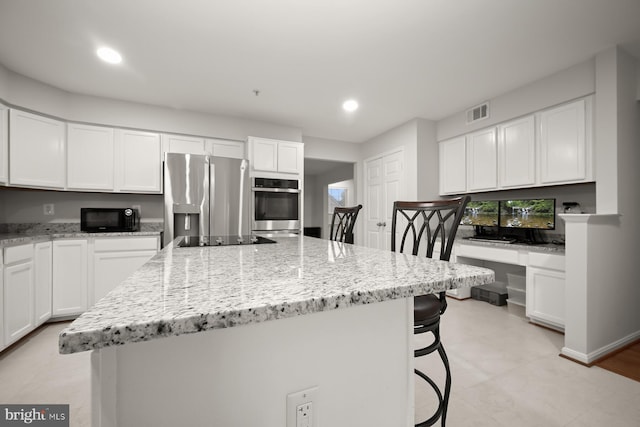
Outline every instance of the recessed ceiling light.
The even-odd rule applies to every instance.
[[[344,102],[342,106],[344,110],[348,112],[352,112],[358,109],[359,105],[357,101],[353,100],[348,100]]]
[[[122,57],[119,52],[115,51],[115,50],[108,47],[101,47],[96,52],[99,58],[108,63],[113,64],[117,64],[122,61]]]

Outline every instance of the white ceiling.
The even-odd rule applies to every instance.
[[[303,135],[348,141],[361,142],[415,117],[437,120],[582,61],[617,43],[640,57],[640,0],[106,0],[0,0],[0,64],[11,70],[68,91],[228,116],[248,118],[301,128]],[[124,63],[117,67],[100,63],[93,51],[104,43],[122,51]],[[350,96],[359,100],[361,108],[351,116],[341,111],[340,104]]]

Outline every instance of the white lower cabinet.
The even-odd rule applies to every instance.
[[[34,321],[36,327],[47,321],[52,315],[52,242],[48,241],[35,244],[34,259],[34,288],[35,292],[34,313]]]
[[[53,275],[52,316],[79,315],[88,308],[88,285],[87,262],[87,239],[71,239],[69,240],[58,240],[53,242],[53,260],[52,267]]]
[[[527,303],[526,314],[532,322],[542,324],[558,330],[564,330],[565,320],[565,285],[564,256],[537,253],[530,255],[527,269],[526,286]]]
[[[153,236],[149,237],[95,238],[90,264],[90,275],[91,279],[90,292],[90,306],[98,301],[127,278],[156,254],[159,248],[159,237]]]
[[[4,269],[3,312],[4,346],[10,345],[34,329],[34,279],[33,244],[29,244],[4,248]]]

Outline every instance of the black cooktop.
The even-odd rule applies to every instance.
[[[248,245],[257,244],[276,243],[275,241],[261,236],[249,235],[245,235],[241,236],[185,236],[177,243],[177,247],[189,247],[212,246]]]

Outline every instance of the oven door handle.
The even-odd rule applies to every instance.
[[[300,189],[296,189],[276,188],[268,188],[256,187],[252,187],[252,191],[255,192],[264,192],[285,193],[300,193]]]

